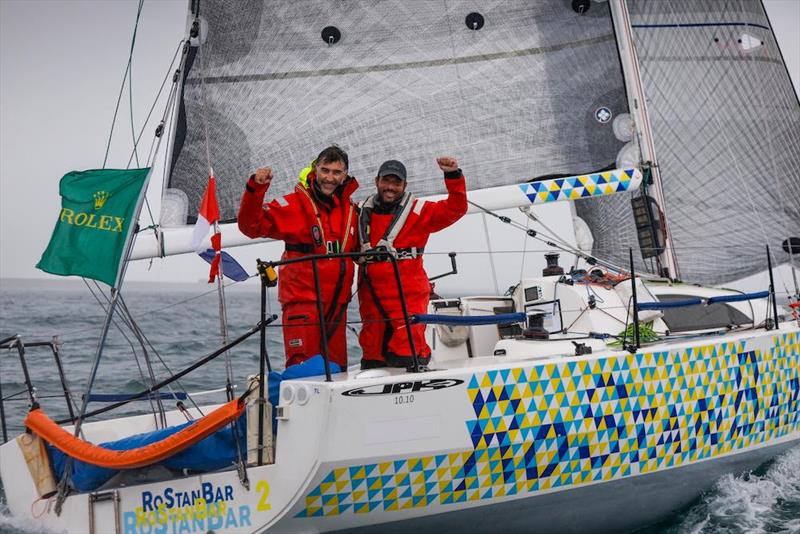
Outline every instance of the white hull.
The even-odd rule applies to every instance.
[[[691,500],[724,472],[747,470],[800,441],[800,327],[784,323],[779,331],[751,330],[725,336],[650,346],[633,355],[623,351],[600,351],[587,355],[535,355],[546,342],[531,341],[527,356],[479,357],[437,365],[438,370],[422,374],[373,371],[336,375],[330,384],[316,378],[283,382],[281,399],[289,398],[286,389],[307,389],[308,402],[284,404],[284,419],[278,421],[275,464],[249,468],[250,491],[240,484],[235,470],[117,488],[118,508],[111,499],[93,503],[95,532],[137,533],[298,531],[315,532],[411,521],[400,528],[432,529],[445,525],[479,531],[500,519],[514,529],[580,530],[588,524],[595,529],[615,530],[653,521]],[[89,494],[70,495],[60,518],[38,497],[16,441],[0,446],[0,469],[11,512],[56,530],[89,532]],[[85,424],[86,438],[96,442],[150,429],[151,416]],[[598,526],[598,519],[577,510],[596,510],[607,523]]]

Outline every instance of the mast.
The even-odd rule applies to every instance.
[[[626,0],[609,0],[612,17],[612,21],[621,62],[626,92],[635,126],[635,134],[639,144],[642,162],[650,167],[650,175],[653,183],[648,186],[663,216],[664,250],[657,258],[660,274],[665,274],[671,279],[679,279],[679,271],[665,209],[665,203],[659,167],[657,162],[651,126],[649,119],[639,64],[633,40],[632,30]]]

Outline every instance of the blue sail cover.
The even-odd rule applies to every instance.
[[[203,440],[157,464],[172,470],[188,470],[196,472],[205,472],[219,470],[232,466],[238,459],[235,437],[231,425],[227,425]],[[308,360],[292,366],[281,372],[273,371],[269,373],[267,384],[269,401],[274,406],[278,404],[280,383],[284,380],[321,376],[325,373],[324,361],[322,355],[316,355]],[[117,474],[119,470],[100,467],[76,460],[73,461],[70,479],[74,488],[80,491],[91,491],[100,487]],[[190,421],[180,425],[127,437],[113,442],[100,443],[99,446],[113,450],[130,450],[163,440],[194,423]],[[67,455],[51,445],[47,445],[55,475],[60,480],[63,476]],[[245,456],[247,451],[246,432],[246,416],[242,415],[236,422],[239,441],[239,450]],[[336,363],[330,362],[331,373],[338,373],[342,370]]]
[[[157,464],[173,470],[187,470],[199,472],[213,471],[229,467],[238,460],[235,438],[231,425],[227,425],[203,440]],[[74,460],[72,466],[70,479],[73,487],[80,491],[91,491],[99,488],[120,471],[101,467]],[[180,425],[127,437],[120,440],[98,444],[102,447],[113,450],[130,450],[163,440],[194,423],[192,421]],[[51,445],[47,444],[55,476],[60,480],[63,476],[67,455]],[[243,414],[236,422],[239,440],[239,450],[246,455],[246,418]]]

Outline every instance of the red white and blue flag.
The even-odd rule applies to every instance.
[[[212,283],[219,274],[219,269],[221,246],[221,234],[219,233],[217,223],[219,219],[219,208],[216,195],[216,180],[213,173],[209,177],[208,183],[200,205],[196,223],[194,229],[192,239],[192,247],[198,254],[206,250],[203,244],[209,232],[213,228],[214,233],[211,238],[211,242],[214,253],[209,274],[209,283]]]
[[[201,257],[211,265],[209,275],[209,283],[213,283],[220,274],[220,265],[223,265],[224,275],[234,280],[243,281],[248,278],[246,271],[228,254],[221,250],[221,235],[218,224],[220,214],[216,194],[216,180],[213,173],[209,177],[207,187],[201,202],[192,238],[192,247]],[[212,228],[211,244],[212,248],[204,248],[204,242],[209,232]]]
[[[218,222],[220,213],[216,195],[216,179],[212,173],[209,178],[205,192],[200,205],[196,223],[194,228],[191,245],[194,250],[199,253],[204,250],[203,243],[213,225]]]

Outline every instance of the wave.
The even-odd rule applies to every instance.
[[[704,495],[699,502],[678,519],[678,523],[665,531],[673,533],[711,534],[765,533],[800,533],[800,447],[795,447],[757,470],[740,476],[724,475],[716,484],[713,490]]]

